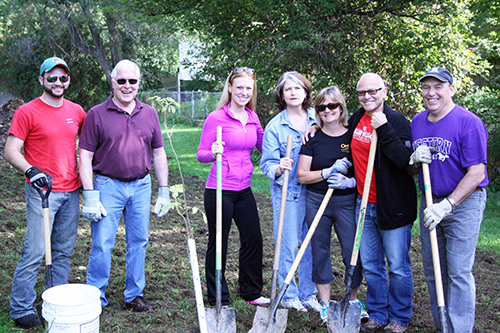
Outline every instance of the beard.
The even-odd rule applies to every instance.
[[[49,87],[44,84],[43,87],[44,91],[48,93],[50,95],[57,98],[59,97],[63,97],[67,90],[67,86],[66,89],[63,84],[62,89],[63,89],[61,93],[54,93],[54,91]]]

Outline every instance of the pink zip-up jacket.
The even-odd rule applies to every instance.
[[[222,156],[222,190],[240,191],[251,186],[251,178],[254,168],[250,158],[252,149],[255,147],[262,153],[262,144],[264,132],[262,128],[257,114],[248,108],[246,110],[249,116],[245,126],[235,117],[229,109],[230,103],[222,108],[214,111],[209,114],[204,124],[197,153],[197,160],[202,163],[212,163],[208,178],[206,184],[206,188],[216,189],[216,161],[212,154],[211,149],[212,143],[216,141],[216,130],[217,126],[222,126],[222,141],[225,142],[224,149]]]

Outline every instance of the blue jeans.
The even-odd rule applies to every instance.
[[[306,194],[303,190],[298,197],[293,200],[287,199],[286,204],[285,215],[281,248],[278,279],[279,286],[282,286],[296,256],[299,244],[305,237],[309,229],[306,219]],[[315,285],[312,281],[312,258],[311,245],[309,244],[299,264],[298,271],[298,288],[295,278],[292,279],[284,296],[283,300],[288,301],[294,299],[298,299],[305,301],[318,293]],[[277,235],[281,200],[281,192],[280,195],[272,195],[273,213],[273,229],[275,244]]]
[[[356,222],[355,218],[356,198],[355,194],[339,196],[332,196],[319,222],[316,230],[311,240],[313,259],[313,281],[318,284],[327,284],[333,282],[334,278],[331,261],[331,233],[333,227],[337,236],[341,249],[342,256],[345,267],[344,282],[347,283],[350,269],[350,264],[356,232]],[[311,191],[307,191],[307,216],[308,224],[311,224],[324,197],[325,196]],[[355,289],[360,286],[362,279],[362,275],[361,266],[358,259],[358,263],[354,271],[351,287]]]
[[[32,186],[25,182],[26,210],[26,218],[27,228],[24,245],[21,254],[21,258],[18,263],[13,277],[12,292],[10,304],[10,316],[15,319],[34,313],[33,304],[37,296],[34,288],[37,278],[37,274],[45,254],[42,206],[41,198],[38,193]],[[71,192],[52,192],[49,196],[49,216],[51,228],[51,243],[52,265],[53,285],[55,286],[67,283],[70,269],[70,260],[74,247],[77,235],[79,212],[79,189]],[[47,289],[47,280],[44,285]]]
[[[411,318],[413,306],[412,300],[413,290],[413,283],[409,251],[411,243],[411,234],[412,224],[391,230],[380,230],[378,225],[376,204],[368,203],[360,248],[360,253],[365,279],[367,283],[367,293],[366,297],[370,318],[380,324],[385,325],[391,320],[403,325],[408,325]],[[358,198],[356,218],[358,219],[361,198]],[[387,276],[386,259],[389,269],[389,282]]]
[[[475,251],[486,202],[486,189],[472,193],[464,202],[454,208],[454,214],[443,219],[436,229],[438,240],[442,278],[447,316],[447,324],[448,332],[466,333],[473,331],[475,312],[475,302],[476,294],[475,281],[472,272],[475,256]],[[436,328],[440,329],[432,255],[429,234],[429,230],[425,228],[421,219],[420,225],[421,235],[423,265],[431,300],[431,308]],[[425,197],[423,196],[421,202],[420,216],[423,217],[423,211],[426,207]],[[434,199],[435,203],[443,199]]]
[[[151,176],[149,175],[141,179],[130,182],[124,182],[101,175],[95,175],[94,188],[100,191],[100,199],[107,212],[107,216],[103,217],[100,221],[91,223],[92,246],[91,248],[87,273],[87,284],[95,286],[101,290],[101,306],[106,306],[108,302],[105,296],[105,292],[110,275],[111,261],[111,252],[114,246],[116,233],[122,214],[124,220],[126,243],[126,288],[124,292],[125,302],[131,302],[136,296],[143,296],[143,290],[145,286],[145,263],[146,249],[148,242],[151,196]]]

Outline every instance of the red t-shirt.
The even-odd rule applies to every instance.
[[[76,139],[79,134],[86,115],[82,107],[77,104],[64,99],[61,107],[56,108],[48,105],[38,98],[20,106],[14,115],[9,133],[24,142],[24,156],[28,163],[51,175],[53,179],[52,192],[70,192],[76,190],[81,184],[77,169],[76,146]]]
[[[365,179],[369,153],[373,130],[371,123],[371,117],[365,113],[357,125],[354,131],[351,143],[351,148],[356,180],[358,193],[361,197],[363,192]],[[377,203],[375,177],[375,173],[372,173],[368,203]]]

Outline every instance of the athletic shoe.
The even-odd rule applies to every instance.
[[[137,296],[130,302],[126,302],[125,304],[125,308],[127,309],[131,309],[136,312],[142,312],[149,311],[153,310],[153,306],[151,306],[143,296]]]
[[[246,301],[247,304],[258,305],[269,305],[270,303],[270,299],[262,296],[260,296],[260,297],[251,301]]]
[[[37,315],[33,313],[16,319],[14,319],[15,324],[20,327],[26,329],[27,329],[35,327],[40,326],[42,325]]]
[[[408,326],[402,325],[393,321],[390,321],[388,325],[384,328],[383,332],[388,333],[402,333],[406,331],[407,327]]]
[[[321,320],[325,323],[327,323],[329,307],[322,299],[318,304],[321,306],[320,316]]]
[[[311,309],[315,311],[320,312],[322,311],[322,308],[320,304],[319,304],[316,296],[313,296],[308,299],[309,300],[303,301],[302,300],[302,305],[307,309]]]
[[[281,301],[281,305],[286,308],[290,309],[294,309],[301,312],[307,312],[307,310],[300,301],[299,299],[290,299],[292,300],[283,301],[285,300]]]
[[[361,320],[362,322],[366,322],[369,318],[369,316],[366,310],[364,303],[362,302],[358,299],[354,300],[351,300],[350,303],[356,305],[360,305],[361,309]]]
[[[372,320],[368,320],[366,323],[361,326],[362,331],[365,333],[369,333],[376,332],[382,329],[384,329],[384,325],[378,323]]]

